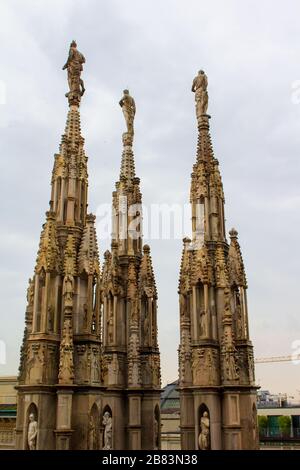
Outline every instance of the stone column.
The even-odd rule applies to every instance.
[[[72,399],[73,391],[70,389],[67,388],[63,389],[59,389],[57,392],[57,421],[55,433],[56,437],[56,450],[71,450],[71,438],[73,430],[71,428],[72,404]]]

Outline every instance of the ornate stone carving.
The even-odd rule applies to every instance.
[[[44,363],[42,349],[40,344],[31,342],[28,346],[28,351],[27,356],[28,358],[26,374],[26,383],[34,384],[35,383],[42,383],[44,371],[43,373],[43,365]]]
[[[238,241],[238,233],[236,229],[232,228],[229,233],[231,241],[229,249],[229,255],[228,259],[229,265],[229,271],[230,281],[231,285],[235,284],[239,286],[247,287],[247,282],[245,272],[244,265],[240,248]]]
[[[152,376],[152,382],[154,386],[159,387],[161,386],[161,382],[160,365],[160,358],[158,354],[154,355],[153,353],[152,355],[152,362],[151,366]]]
[[[119,102],[119,103],[121,107],[125,118],[127,129],[127,133],[131,135],[132,136],[134,132],[134,128],[133,126],[136,109],[135,103],[134,99],[130,96],[129,91],[130,90],[124,90],[123,92],[123,96]]]
[[[150,328],[149,319],[149,314],[146,309],[144,320],[143,323],[143,332],[144,346],[149,346],[149,326]],[[146,308],[147,310],[147,307]]]
[[[54,322],[54,307],[50,305],[49,307],[48,305],[47,314],[48,325],[47,328],[48,332],[53,332]]]
[[[68,78],[69,92],[65,94],[69,101],[69,104],[75,104],[79,105],[80,100],[85,90],[83,81],[81,78],[81,73],[83,69],[82,65],[86,62],[83,54],[78,51],[76,42],[73,40],[70,45],[69,54],[67,61],[63,67],[63,70],[67,69],[68,74]]]
[[[208,83],[206,73],[202,70],[198,71],[198,75],[194,78],[192,86],[192,91],[195,92],[196,110],[196,114],[198,120],[203,114],[204,116],[207,112],[208,104],[208,98],[207,87]]]
[[[60,272],[61,266],[61,262],[59,248],[57,240],[56,225],[55,216],[57,215],[52,211],[48,211],[46,214],[46,221],[43,227],[41,235],[35,270],[36,273],[49,272],[51,271],[56,272]]]
[[[35,420],[35,416],[32,412],[29,416],[29,423],[28,427],[27,438],[29,450],[36,450],[36,445],[38,429],[37,421]]]
[[[223,380],[228,381],[235,381],[239,379],[238,367],[236,363],[235,356],[235,352],[233,347],[226,349],[224,346],[222,353],[222,362]]]
[[[27,292],[27,297],[28,307],[32,307],[33,306],[34,292],[34,279],[29,278]]]
[[[252,349],[248,349],[247,357],[248,361],[248,366],[249,380],[250,384],[253,384],[255,380],[255,376],[254,361],[253,353]]]
[[[200,450],[209,450],[210,448],[210,422],[209,418],[208,413],[207,411],[204,411],[200,421],[200,425],[201,431],[199,435],[199,446]]]
[[[100,359],[99,355],[98,348],[94,347],[92,348],[91,359],[91,376],[92,382],[100,383],[99,382],[101,381],[101,366]]]
[[[187,382],[191,381],[191,360],[192,356],[191,347],[191,340],[189,331],[185,329],[181,333],[181,343],[179,349],[179,376],[180,382],[188,381]]]
[[[64,278],[63,293],[64,299],[64,303],[65,307],[72,307],[73,305],[74,285],[74,279],[72,275],[71,274],[67,274]]]
[[[118,384],[119,382],[119,375],[120,369],[119,362],[117,354],[113,354],[111,358],[111,360],[108,365],[108,384],[112,385],[113,384]]]
[[[112,450],[112,430],[113,432],[112,417],[110,413],[111,412],[106,411],[103,416],[103,419],[102,423],[104,427],[104,443],[103,450]]]
[[[60,346],[60,354],[59,373],[58,377],[59,379],[59,383],[65,383],[63,384],[73,383],[74,375],[73,352],[73,347],[72,324],[72,318],[65,318],[63,330],[62,339]]]
[[[18,378],[19,382],[24,382],[24,381],[26,377],[26,370],[28,358],[27,354],[28,346],[27,348],[28,331],[27,327],[25,327],[21,346],[20,351],[20,360],[18,372]]]
[[[218,247],[215,254],[215,271],[216,281],[217,287],[224,288],[228,286],[228,273],[225,258],[224,252],[222,247]]]
[[[129,342],[128,359],[129,360],[128,365],[128,381],[130,385],[139,384],[140,384],[141,379],[140,375],[139,358],[139,340],[137,332],[133,332],[130,336]]]

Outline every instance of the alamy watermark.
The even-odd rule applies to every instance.
[[[124,240],[128,238],[135,240],[141,237],[151,240],[175,240],[182,239],[191,229],[191,225],[193,230],[192,237],[193,243],[189,245],[188,249],[195,249],[203,245],[205,228],[204,204],[199,202],[193,206],[193,210],[192,225],[191,222],[191,208],[190,204],[169,204],[163,203],[146,206],[141,204],[128,204],[127,196],[119,196],[117,209],[109,204],[103,204],[99,205],[96,212],[97,218],[97,232],[101,240],[109,240],[111,236],[113,239]]]

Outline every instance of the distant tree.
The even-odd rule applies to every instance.
[[[289,416],[279,416],[278,419],[278,423],[280,430],[280,431],[283,435],[288,436],[290,435],[291,423],[291,417]]]
[[[263,436],[265,436],[267,431],[268,425],[268,420],[267,416],[263,416],[259,415],[258,418],[259,434]]]

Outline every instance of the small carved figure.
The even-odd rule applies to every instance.
[[[194,78],[192,86],[192,92],[195,92],[196,110],[196,114],[198,119],[201,115],[205,115],[207,111],[208,105],[208,98],[207,87],[208,83],[206,73],[202,70],[198,71],[198,75]]]
[[[103,450],[111,450],[112,448],[112,417],[109,411],[106,411],[103,416],[103,421],[102,421],[104,428],[104,443]]]
[[[72,275],[68,274],[67,274],[64,279],[64,287],[63,287],[65,306],[72,306],[73,302],[74,288],[74,279]]]
[[[238,377],[236,365],[233,353],[229,352],[226,352],[225,355],[225,363],[226,379],[229,380],[236,380]]]
[[[209,418],[208,413],[207,411],[204,411],[203,415],[201,418],[200,423],[201,431],[199,435],[199,448],[202,450],[209,450],[210,446],[210,422]]]
[[[88,317],[88,308],[86,303],[84,303],[83,306],[83,327],[85,331],[87,329]]]
[[[143,328],[144,336],[144,344],[145,346],[149,346],[149,316],[150,315],[146,314],[144,320]]]
[[[113,319],[113,315],[112,313],[108,320],[108,340],[110,344],[113,343],[113,336],[114,324]]]
[[[48,309],[48,332],[53,332],[53,326],[54,314],[54,310],[53,306],[49,306]]]
[[[28,306],[32,306],[33,305],[34,291],[34,283],[33,279],[29,278],[28,285],[27,294],[27,298]]]
[[[29,450],[36,450],[37,430],[37,422],[33,413],[32,412],[29,416],[28,434],[27,435]]]
[[[207,336],[206,319],[206,313],[204,309],[200,311],[200,333],[201,337],[205,337]]]
[[[123,113],[125,118],[127,128],[127,132],[132,135],[133,135],[134,131],[133,124],[136,111],[136,108],[134,99],[130,96],[129,91],[127,89],[123,91],[123,96],[119,102],[119,103],[122,108]]]

